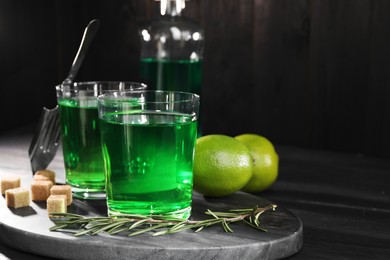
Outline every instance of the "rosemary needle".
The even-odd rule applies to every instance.
[[[161,215],[152,215],[148,216],[136,215],[127,215],[116,217],[88,217],[80,215],[68,213],[52,213],[53,221],[55,224],[49,231],[61,231],[74,233],[75,236],[90,235],[95,235],[104,232],[111,235],[127,232],[129,236],[133,236],[153,231],[153,236],[158,236],[180,232],[185,230],[192,229],[196,232],[200,232],[205,228],[213,225],[220,224],[225,232],[232,233],[233,231],[230,224],[236,222],[241,222],[259,230],[266,232],[267,230],[260,225],[260,217],[264,212],[276,209],[276,205],[271,204],[264,207],[253,206],[253,208],[243,209],[233,209],[226,212],[216,212],[208,209],[205,214],[213,217],[205,220],[186,220],[169,217],[165,217]]]

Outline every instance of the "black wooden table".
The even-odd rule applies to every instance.
[[[293,147],[277,146],[277,151],[280,157],[280,168],[278,181],[268,190],[258,195],[288,209],[301,219],[303,226],[304,243],[302,249],[289,259],[390,259],[390,161],[358,155],[305,149]],[[0,135],[0,166],[10,155],[6,155],[7,151],[14,153],[27,153],[26,148],[31,140],[31,136],[24,130]],[[0,259],[47,259],[40,256],[35,256],[21,252],[4,245],[0,244]]]

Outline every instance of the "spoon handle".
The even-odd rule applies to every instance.
[[[73,62],[69,73],[67,77],[63,82],[62,84],[68,84],[72,83],[76,75],[77,74],[82,63],[86,53],[99,27],[100,22],[96,19],[93,19],[87,26],[84,31],[84,33],[77,53]]]

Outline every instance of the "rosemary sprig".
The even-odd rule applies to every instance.
[[[177,233],[185,230],[192,229],[196,232],[199,232],[205,228],[213,225],[220,224],[225,232],[232,233],[233,231],[230,224],[237,222],[242,222],[261,231],[267,232],[267,230],[261,226],[260,221],[261,214],[269,210],[275,210],[277,206],[272,204],[264,207],[253,206],[253,208],[245,209],[233,209],[226,212],[217,212],[208,210],[204,213],[212,217],[205,220],[189,220],[177,219],[160,215],[142,216],[144,215],[131,215],[111,217],[88,217],[80,215],[68,213],[52,213],[51,215],[55,224],[49,231],[58,231],[74,233],[74,236],[91,235],[95,235],[104,232],[108,234],[113,235],[127,231],[129,236],[133,236],[148,232],[153,230],[153,236],[157,236]]]

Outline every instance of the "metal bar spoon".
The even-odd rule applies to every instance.
[[[58,110],[58,106],[50,110],[44,107],[39,121],[28,151],[33,174],[39,170],[46,169],[55,156],[57,151],[60,137],[60,124]],[[100,21],[94,18],[86,27],[77,53],[70,69],[70,71],[66,79],[62,82],[62,86],[70,88],[71,85],[80,68],[89,47],[99,27]]]

